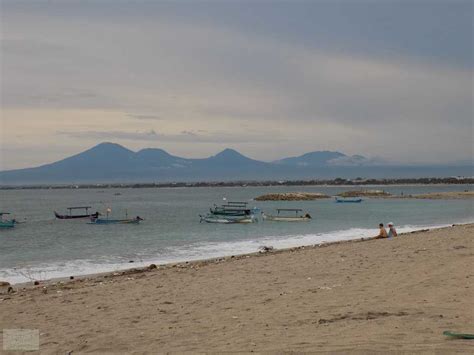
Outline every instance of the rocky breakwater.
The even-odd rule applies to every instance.
[[[337,195],[340,197],[391,197],[392,195],[382,190],[358,190],[354,191],[346,191],[339,194]]]
[[[295,192],[291,192],[287,193],[274,193],[262,195],[255,198],[256,201],[297,201],[312,200],[329,198],[331,197],[327,195],[322,193],[317,193]]]

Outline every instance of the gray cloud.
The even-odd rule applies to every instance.
[[[32,89],[27,92],[22,89],[9,88],[9,89],[2,97],[7,106],[11,105],[11,107],[22,107],[39,108],[43,107],[48,108],[52,107],[57,108],[86,107],[91,108],[104,107],[104,105],[109,99],[91,90],[86,89],[68,88],[64,88],[45,90],[37,90]]]
[[[389,58],[409,56],[425,61],[441,63],[468,68],[473,68],[472,1],[467,0],[447,1],[427,1],[423,0],[399,1],[356,1],[344,0],[335,2],[323,1],[300,1],[296,3],[289,1],[251,1],[245,0],[220,3],[213,0],[202,0],[195,4],[189,1],[167,2],[140,2],[115,0],[112,5],[109,0],[99,0],[92,2],[73,0],[62,4],[58,1],[40,0],[21,1],[15,0],[2,0],[5,13],[20,13],[27,16],[32,14],[54,18],[60,17],[71,22],[87,18],[89,22],[101,22],[107,25],[118,23],[129,24],[171,21],[179,25],[190,24],[198,27],[211,24],[216,27],[223,28],[250,36],[258,35],[269,38],[279,38],[283,41],[297,44],[312,49],[318,49],[383,58]]]
[[[154,142],[164,143],[168,142],[199,143],[218,143],[220,144],[235,143],[262,142],[271,140],[271,138],[259,135],[251,134],[231,134],[224,132],[215,132],[211,134],[201,134],[191,131],[183,131],[178,134],[165,134],[157,133],[154,129],[140,131],[120,131],[116,130],[104,131],[57,131],[55,134],[77,139],[92,139],[100,141],[109,140],[120,140]]]
[[[42,39],[22,38],[0,38],[0,46],[1,50],[11,54],[22,56],[27,55],[45,55],[49,56],[54,55],[59,55],[64,52],[67,48],[67,46],[47,41]]]
[[[130,140],[151,141],[159,140],[160,136],[153,129],[146,131],[137,131],[133,132],[121,131],[113,131],[115,130],[107,131],[72,131],[74,132],[58,131],[57,134],[60,135],[65,135],[71,138],[84,138],[101,140],[120,139]]]
[[[157,115],[143,114],[127,114],[128,117],[140,120],[162,120],[164,119]]]
[[[140,142],[168,142],[170,146],[193,142],[219,145],[232,142],[256,150],[264,144],[269,156],[280,150],[285,155],[323,148],[405,160],[458,160],[470,157],[472,145],[473,90],[472,85],[472,43],[470,3],[461,1],[453,5],[394,2],[385,5],[308,2],[296,3],[231,3],[222,5],[202,2],[195,6],[189,4],[106,2],[83,3],[72,1],[66,6],[60,4],[6,1],[3,14],[2,67],[2,108],[101,110],[115,112],[148,126],[136,132],[125,129],[117,118],[117,129],[110,132],[94,125],[94,130],[73,132],[62,126],[61,135],[85,141],[115,139]],[[182,132],[177,134],[161,134],[146,129],[154,122],[176,125],[163,131]],[[273,148],[269,148],[276,131],[280,132]]]

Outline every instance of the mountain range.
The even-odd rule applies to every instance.
[[[316,151],[299,156],[286,158],[270,162],[258,161],[245,156],[232,149],[226,149],[211,157],[200,159],[191,159],[174,156],[161,149],[149,148],[134,152],[116,143],[103,143],[83,152],[53,163],[31,168],[4,171],[0,172],[0,184],[5,185],[50,183],[113,182],[155,182],[178,181],[199,181],[285,179],[320,178],[334,178],[338,177],[351,178],[360,176],[376,178],[391,177],[443,177],[457,175],[472,176],[472,165],[454,166],[432,165],[416,166],[388,165],[381,160],[369,159],[360,155],[349,156],[339,152],[325,151]]]

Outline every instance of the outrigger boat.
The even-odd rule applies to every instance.
[[[111,209],[107,207],[106,218],[91,217],[91,222],[90,220],[89,224],[137,224],[144,219],[138,216],[134,218],[127,218],[128,217],[128,213],[126,213],[126,217],[125,219],[109,219],[109,214],[111,211]]]
[[[335,197],[336,202],[339,203],[359,203],[363,201],[362,198],[345,198]]]
[[[7,212],[0,212],[0,228],[13,228],[18,222],[14,219],[7,219],[3,218],[4,215],[8,215],[11,213]]]
[[[69,207],[67,208],[68,212],[69,213],[65,215],[61,215],[54,211],[54,213],[57,219],[71,219],[92,218],[98,218],[100,214],[101,213],[97,212],[91,214],[87,211],[92,207],[88,206],[83,206],[85,207]],[[86,214],[73,214],[72,212],[76,210],[84,210]]]
[[[248,202],[241,202],[229,201],[228,203],[220,206],[214,205],[214,208],[210,208],[210,214],[214,215],[237,216],[249,216],[256,213],[257,208],[251,209],[247,208]]]
[[[238,224],[236,223],[244,224],[253,223],[257,221],[257,219],[253,216],[246,217],[242,217],[228,216],[229,217],[208,214],[208,215],[204,216],[200,216],[201,218],[200,222],[212,223],[231,224]]]
[[[91,222],[88,223],[91,224],[137,224],[144,219],[138,216],[137,217],[130,219],[112,219],[104,218],[106,219],[96,218],[91,218]]]
[[[256,215],[260,210],[257,208],[250,209],[247,202],[230,201],[225,204],[220,206],[214,205],[214,207],[210,209],[210,212],[204,216],[200,215],[200,222],[215,223],[233,224],[234,223],[253,223],[258,221]]]
[[[263,214],[263,219],[266,220],[270,221],[287,222],[295,222],[310,221],[312,218],[309,213],[307,213],[303,214],[303,210],[301,209],[277,209],[277,215],[269,215]],[[294,211],[295,215],[293,216],[292,214]],[[291,215],[288,214],[290,213]]]

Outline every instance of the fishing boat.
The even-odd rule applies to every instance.
[[[222,223],[226,224],[241,223],[253,223],[258,221],[257,215],[261,210],[255,207],[251,209],[247,207],[248,203],[246,202],[230,201],[220,206],[215,205],[210,210],[208,214],[204,216],[200,215],[200,222],[213,223]]]
[[[83,206],[81,207],[69,207],[67,208],[68,212],[69,213],[65,215],[61,215],[54,211],[54,213],[57,219],[71,219],[98,218],[100,214],[101,213],[97,212],[91,214],[87,211],[92,207],[88,206]],[[85,213],[81,214],[72,214],[74,213],[72,212],[78,210],[84,210]]]
[[[277,209],[277,215],[269,215],[263,214],[263,219],[268,221],[289,222],[297,222],[310,221],[312,218],[310,214],[308,213],[303,214],[303,209]]]
[[[99,218],[91,218],[91,220],[88,224],[137,224],[144,219],[138,216],[137,217],[129,219],[119,219]]]
[[[220,206],[214,205],[214,207],[210,209],[210,214],[214,215],[233,216],[248,216],[255,215],[258,211],[257,207],[252,209],[248,208],[247,204],[249,203],[245,202],[230,201],[225,204]]]
[[[14,219],[7,219],[2,216],[7,215],[11,214],[8,212],[0,212],[0,228],[13,228],[17,223],[18,222]]]
[[[106,218],[91,217],[90,220],[89,224],[103,224],[101,225],[110,224],[137,224],[141,221],[144,219],[138,216],[134,218],[128,218],[128,214],[126,211],[125,215],[125,219],[113,219],[109,218],[109,214],[111,213],[111,209],[109,206],[106,211]]]
[[[339,197],[335,197],[335,201],[338,203],[359,203],[363,201],[362,198],[353,197],[343,198]]]
[[[231,224],[238,224],[236,223],[244,224],[253,223],[257,221],[257,219],[253,216],[244,217],[242,216],[222,216],[210,214],[209,214],[205,216],[200,216],[201,219],[200,222],[212,223]]]

